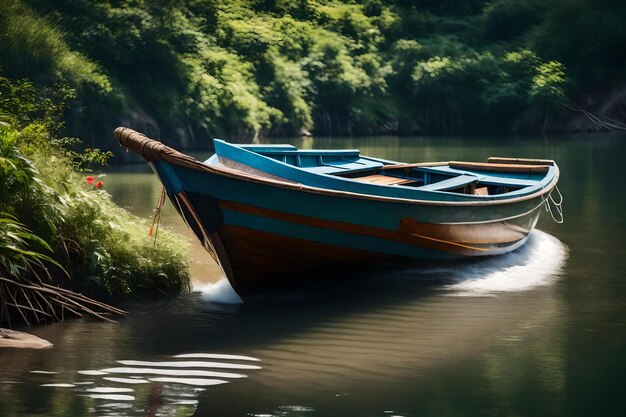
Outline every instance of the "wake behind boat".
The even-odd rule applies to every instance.
[[[458,162],[454,161],[409,164],[361,156],[358,150],[300,150],[290,145],[235,145],[219,140],[214,141],[216,154],[203,163],[130,129],[117,128],[114,135],[123,147],[137,152],[147,160],[161,181],[173,205],[204,247],[220,265],[235,290],[242,296],[258,293],[267,289],[338,271],[367,269],[374,265],[399,266],[415,260],[438,260],[504,254],[523,245],[544,207],[562,222],[561,202],[551,198],[559,177],[558,165],[550,160],[501,158],[490,158],[484,163]]]

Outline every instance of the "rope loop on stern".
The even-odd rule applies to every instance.
[[[562,205],[564,199],[562,194],[556,185],[555,185],[554,189],[549,193],[547,198],[544,199],[545,207],[547,212],[549,212],[553,220],[558,224],[562,224],[564,221],[564,217]],[[555,190],[558,195],[559,202],[557,202],[552,195]]]

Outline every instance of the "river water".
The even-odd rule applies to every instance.
[[[116,324],[77,320],[30,329],[33,333],[54,343],[54,348],[40,351],[0,350],[0,416],[565,416],[603,416],[626,415],[626,249],[626,188],[622,180],[626,154],[626,135],[593,135],[589,136],[512,139],[404,138],[297,139],[291,142],[302,147],[360,148],[363,154],[402,161],[483,160],[489,156],[535,157],[557,159],[562,174],[559,186],[565,198],[565,223],[557,226],[545,212],[527,244],[514,253],[465,265],[428,266],[366,279],[359,287],[339,284],[296,294],[282,294],[243,305],[170,207],[164,211],[163,225],[186,234],[192,245],[191,258],[194,292],[171,299],[133,303],[128,317]],[[141,216],[149,219],[161,188],[156,180],[142,164],[111,172],[102,178],[108,191],[120,205]]]

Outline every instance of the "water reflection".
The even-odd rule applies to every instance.
[[[529,241],[528,249],[506,258],[485,259],[467,268],[439,270],[410,270],[408,274],[375,277],[350,286],[332,285],[313,294],[276,297],[274,301],[222,306],[198,292],[175,299],[135,306],[128,319],[118,324],[89,322],[78,320],[36,329],[37,335],[53,342],[56,347],[45,354],[34,352],[9,352],[0,378],[22,381],[16,385],[3,385],[0,398],[35,399],[17,402],[13,409],[1,406],[2,415],[49,415],[36,410],[57,410],[57,414],[112,416],[177,415],[384,415],[385,410],[404,416],[416,415],[414,392],[451,396],[454,385],[481,374],[481,389],[495,391],[491,395],[504,403],[511,400],[499,387],[531,381],[550,384],[549,390],[557,390],[563,375],[563,341],[559,332],[562,308],[552,285],[566,255],[562,243],[538,231]],[[530,281],[525,292],[502,292],[492,275],[503,272],[512,280]],[[423,284],[420,274],[444,275],[453,280],[473,279],[474,287],[462,287],[468,282],[456,282],[448,286]],[[493,297],[448,297],[464,290],[491,293]],[[538,287],[531,277],[542,269],[545,274]],[[527,371],[539,351],[542,359]],[[525,362],[509,361],[509,357],[524,357]],[[45,372],[24,373],[29,369]]]
[[[207,387],[230,383],[230,379],[238,379],[248,377],[244,374],[208,371],[204,370],[208,368],[250,370],[260,370],[262,366],[226,361],[236,360],[260,362],[259,359],[247,356],[205,353],[173,355],[174,360],[156,361],[128,360],[120,360],[116,362],[130,367],[115,367],[96,370],[78,370],[77,375],[82,376],[97,377],[92,380],[69,383],[62,382],[48,383],[40,383],[38,387],[49,388],[71,388],[77,396],[99,401],[89,406],[86,414],[106,416],[120,416],[119,410],[128,408],[125,403],[132,402],[132,411],[126,410],[123,415],[139,416],[143,415],[178,416],[181,411],[188,411],[198,403],[197,396]],[[204,358],[219,359],[223,362],[197,360],[191,361],[183,360],[189,356],[199,359]],[[37,374],[56,379],[56,372],[40,372]],[[91,385],[85,389],[81,385]],[[123,375],[123,377],[110,375]]]
[[[459,266],[412,270],[399,275],[353,276],[349,285],[329,285],[307,294],[286,294],[268,301],[239,304],[223,304],[230,296],[217,266],[211,264],[201,248],[191,256],[199,291],[169,300],[134,303],[130,317],[118,324],[75,321],[34,329],[35,334],[56,344],[46,352],[0,351],[0,416],[32,416],[173,415],[182,416],[309,415],[313,416],[532,415],[620,415],[623,408],[626,322],[623,237],[626,203],[619,171],[626,146],[625,140],[483,140],[383,138],[333,140],[314,137],[307,145],[317,147],[355,147],[377,157],[404,160],[483,159],[491,155],[555,158],[564,172],[559,185],[565,197],[566,223],[557,227],[544,217],[537,226],[548,233],[534,233],[525,247],[511,255]],[[149,172],[132,174],[109,174],[104,184],[122,205],[149,219],[160,188]],[[211,371],[248,375],[237,379],[211,377],[103,372],[113,368]],[[259,366],[263,369],[196,368],[159,366],[154,363],[201,361]],[[218,385],[200,386],[181,383],[178,378],[229,381]],[[131,388],[131,393],[89,393],[85,390],[98,387]],[[88,395],[133,395],[134,401],[94,399]],[[186,230],[174,212],[165,224]],[[70,384],[74,387],[44,387],[40,384]],[[430,276],[436,283],[420,282]],[[144,362],[124,365],[116,361]]]

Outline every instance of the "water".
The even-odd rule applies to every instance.
[[[462,265],[431,266],[366,278],[359,286],[337,284],[300,293],[278,294],[250,303],[241,303],[216,267],[196,244],[191,261],[195,292],[172,299],[134,303],[129,317],[116,324],[77,320],[31,329],[35,334],[54,343],[54,348],[42,351],[0,350],[0,416],[478,416],[604,416],[625,414],[626,337],[625,224],[626,197],[620,169],[626,152],[626,137],[597,135],[587,137],[507,140],[483,139],[376,138],[332,140],[307,138],[295,144],[307,147],[355,147],[370,155],[397,160],[484,159],[489,155],[555,158],[563,171],[559,186],[565,197],[565,225],[556,225],[544,214],[526,246],[511,254]],[[103,176],[105,187],[121,205],[148,219],[161,190],[149,172],[139,167]],[[166,226],[188,233],[169,206],[162,217]]]

